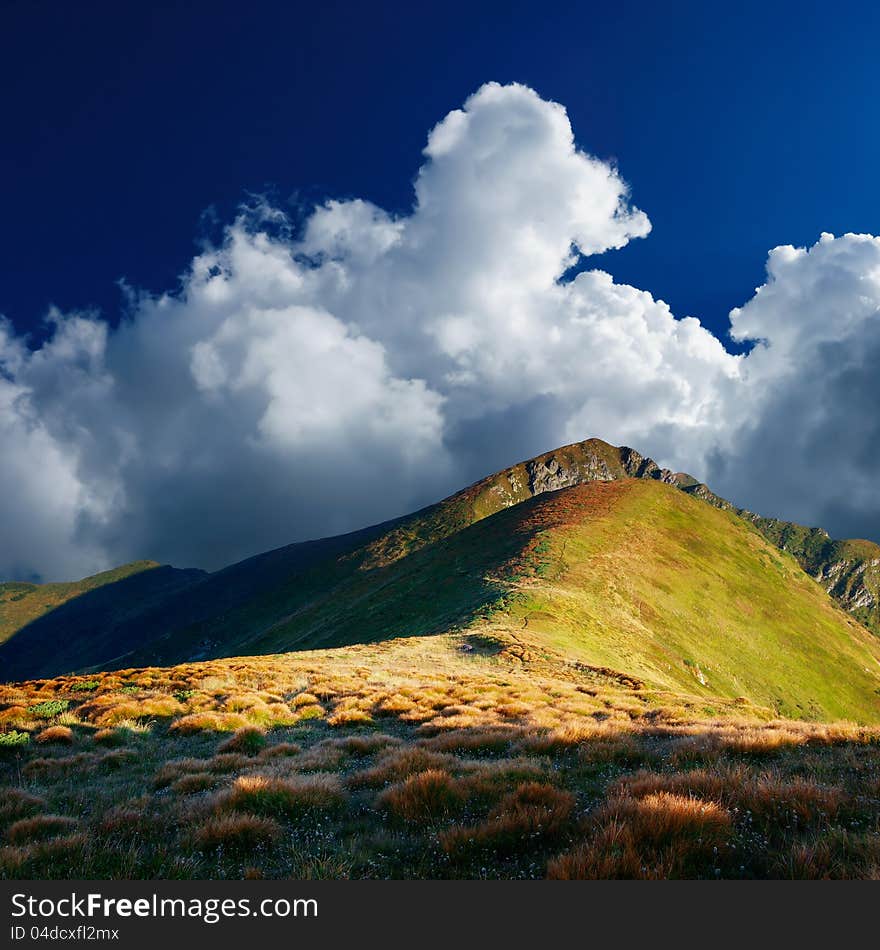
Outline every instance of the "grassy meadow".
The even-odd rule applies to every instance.
[[[530,651],[511,636],[461,633],[316,652],[227,660],[30,682],[0,688],[0,874],[5,878],[731,878],[880,877],[880,728],[784,720],[744,699],[721,700],[661,690],[604,668]]]

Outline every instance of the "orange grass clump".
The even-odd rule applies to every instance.
[[[392,785],[378,796],[376,804],[398,818],[409,821],[427,821],[447,816],[457,811],[463,803],[464,797],[461,789],[447,772],[439,769],[429,769],[411,776],[399,783]]]
[[[461,852],[468,848],[487,848],[500,853],[508,853],[534,847],[536,839],[554,839],[566,831],[570,824],[576,804],[575,796],[546,783],[524,782],[507,795],[492,809],[484,822],[472,827],[454,827],[441,834],[441,844],[447,853]]]
[[[257,847],[270,845],[278,841],[284,833],[281,825],[272,818],[251,814],[216,815],[210,818],[196,830],[193,839],[196,846],[206,850],[222,847],[235,851],[250,851]]]
[[[74,739],[73,731],[67,726],[56,725],[48,727],[36,735],[35,740],[38,744],[46,745],[51,744],[61,744],[68,745],[73,743]]]
[[[247,726],[239,729],[228,739],[223,742],[218,748],[218,753],[240,753],[250,756],[258,754],[265,745],[266,739],[264,730],[254,726]]]
[[[262,775],[245,775],[238,778],[229,790],[220,793],[215,803],[217,811],[242,811],[261,815],[297,818],[314,811],[335,811],[345,804],[347,796],[336,775],[315,774],[285,779]]]
[[[14,821],[20,818],[29,816],[41,808],[45,807],[46,803],[44,799],[21,789],[8,787],[0,789],[0,824]]]
[[[623,797],[606,802],[591,818],[592,835],[577,848],[550,861],[547,868],[547,876],[552,879],[659,879],[691,876],[692,867],[698,867],[719,849],[723,848],[732,829],[731,814],[720,805],[666,792],[656,792],[639,799]]]
[[[54,837],[71,832],[76,826],[77,822],[73,818],[55,815],[42,815],[33,817],[21,819],[12,824],[7,830],[6,835],[9,841],[15,844],[27,843]]]

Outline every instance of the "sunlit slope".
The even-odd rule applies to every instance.
[[[880,720],[880,643],[840,608],[799,567],[794,558],[778,550],[736,515],[709,507],[662,482],[629,481],[579,486],[537,499],[535,512],[549,525],[538,539],[542,560],[536,576],[519,583],[520,596],[489,622],[495,627],[517,632],[524,645],[546,646],[593,664],[624,671],[659,686],[727,697],[743,696],[787,715],[819,719],[850,718],[862,721]]]
[[[551,656],[627,674],[653,687],[732,699],[741,696],[787,715],[817,719],[880,721],[880,643],[842,610],[788,556],[768,543],[757,530],[733,514],[711,507],[659,481],[625,480],[585,484],[545,494],[503,510],[386,564],[363,552],[335,563],[333,577],[326,567],[300,576],[290,590],[225,620],[220,628],[226,655],[309,649],[459,631],[484,634],[518,649],[525,660]],[[134,657],[135,662],[178,662],[190,653],[193,645],[180,635]],[[285,616],[274,618],[285,603]]]

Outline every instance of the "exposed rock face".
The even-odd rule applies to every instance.
[[[612,481],[624,475],[632,477],[657,480],[682,487],[684,481],[689,485],[699,485],[691,476],[661,468],[651,459],[643,456],[631,447],[621,447],[618,451],[620,468],[612,468],[607,459],[596,450],[590,451],[586,442],[578,460],[559,459],[556,454],[542,456],[525,463],[530,494],[534,495],[593,481]]]
[[[657,480],[670,484],[679,484],[680,480],[688,480],[692,484],[696,484],[696,480],[691,476],[680,473],[673,473],[670,469],[660,468],[654,460],[643,456],[634,449],[625,446],[620,448],[621,463],[625,471],[632,477]]]
[[[526,463],[529,491],[533,496],[542,493],[592,481],[611,481],[616,477],[611,471],[606,461],[595,454],[586,454],[583,461],[574,463],[567,466],[554,456],[539,458]]]
[[[831,561],[821,565],[815,575],[815,579],[845,608],[871,629],[880,634],[880,557],[866,559],[852,558]]]

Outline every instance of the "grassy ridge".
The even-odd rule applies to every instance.
[[[639,670],[656,681],[681,686],[682,668],[704,689],[748,690],[753,671],[765,670],[759,695],[796,716],[846,715],[844,703],[857,697],[853,715],[873,715],[864,693],[875,663],[861,661],[854,677],[820,651],[842,621],[794,565],[788,553],[857,619],[876,632],[880,599],[880,548],[867,542],[832,542],[824,532],[739,512],[689,476],[663,470],[634,451],[593,439],[557,449],[488,477],[445,500],[406,517],[340,537],[292,545],[250,559],[210,575],[135,564],[72,585],[0,585],[0,666],[10,678],[137,664],[164,664],[227,655],[331,646],[437,633],[472,625],[527,594],[522,584],[537,534],[548,528],[532,512],[551,512],[547,497],[591,485],[656,486],[671,500],[669,485],[683,490],[680,510],[666,512],[671,524],[687,513],[690,548],[682,551],[675,531],[664,531],[656,516],[654,488],[633,489],[633,505],[646,507],[591,528],[590,538],[568,549],[572,577],[580,570],[573,555],[585,558],[594,581],[588,600],[562,591],[551,609],[540,606],[530,612],[554,617],[543,638],[572,648],[571,630],[577,630],[592,651],[623,670]],[[773,691],[777,671],[785,681],[790,653],[801,667],[803,642],[813,642],[816,664],[845,679],[836,692],[804,673]],[[714,644],[736,636],[773,655],[766,663],[752,650],[741,671],[714,650]],[[594,563],[594,547],[603,531],[620,549]],[[643,516],[646,541],[640,548],[620,540]],[[599,494],[585,494],[578,513],[586,529]],[[786,556],[755,545],[748,522]],[[696,629],[709,646],[703,652],[690,643]],[[687,567],[690,573],[669,572],[670,560]],[[602,568],[616,558],[617,574]],[[716,558],[718,571],[701,576]],[[798,683],[808,688],[804,696],[795,695]],[[751,536],[749,551],[738,542]]]
[[[156,562],[144,560],[134,562],[73,582],[38,584],[17,582],[0,583],[0,644],[24,626],[76,597],[139,573],[159,567]]]
[[[880,721],[880,643],[841,609],[803,572],[793,558],[771,545],[757,530],[731,512],[714,509],[662,482],[629,479],[580,485],[536,496],[451,532],[432,543],[412,544],[392,560],[386,540],[300,575],[268,596],[224,617],[215,633],[230,654],[272,653],[439,634],[451,630],[514,637],[523,650],[610,669],[640,679],[655,687],[730,699],[742,696],[787,716],[821,720]],[[158,653],[135,654],[136,662],[177,662],[189,656],[194,644],[178,635]]]

